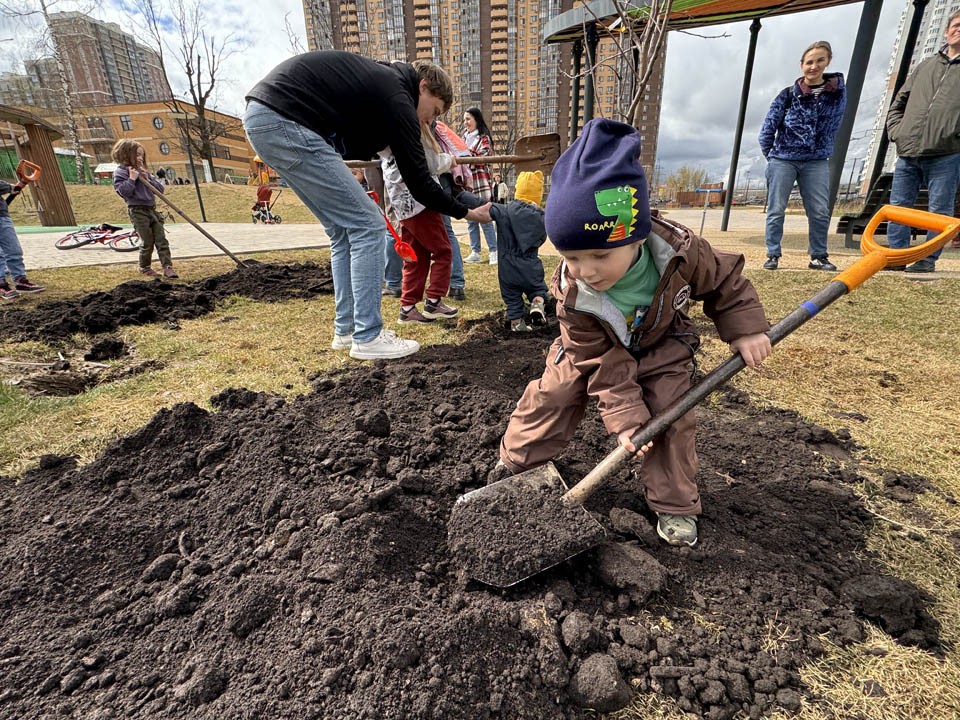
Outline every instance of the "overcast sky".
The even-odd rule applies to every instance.
[[[750,21],[702,29],[703,37],[673,32],[669,38],[658,156],[662,172],[668,174],[683,164],[706,169],[712,181],[724,179],[729,167],[749,38]],[[813,41],[822,39],[831,42],[835,55],[829,70],[847,73],[863,6],[861,2],[830,9],[805,12],[762,21],[740,157],[741,184],[749,168],[754,179],[761,177],[765,165],[756,140],[761,122],[775,94],[799,76],[800,53]],[[207,27],[220,40],[230,35],[236,42],[234,54],[225,62],[215,108],[234,115],[242,114],[244,93],[275,65],[296,51],[284,23],[287,19],[302,49],[306,47],[301,0],[271,0],[265,3],[242,0],[210,0]],[[884,3],[847,159],[847,170],[855,157],[865,157],[902,13],[907,0]],[[26,22],[0,20],[0,71],[23,72],[22,59],[31,53]],[[69,0],[59,0],[52,5],[52,11],[81,9],[98,18],[118,23],[127,31],[137,36],[136,23],[130,19],[130,0],[105,0],[98,11]],[[179,72],[170,72],[173,92],[182,97],[187,85]],[[24,0],[24,6],[37,6],[36,0]]]

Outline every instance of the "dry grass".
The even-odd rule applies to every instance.
[[[936,598],[932,609],[948,641],[960,642],[960,556],[947,535],[960,530],[960,509],[948,499],[960,497],[960,415],[956,391],[960,386],[960,279],[950,277],[931,282],[915,282],[901,276],[880,274],[786,339],[760,371],[742,373],[732,381],[759,402],[795,410],[811,421],[834,430],[847,428],[861,448],[859,467],[868,478],[860,489],[866,505],[879,518],[867,545],[889,572],[918,584]],[[236,297],[205,318],[182,322],[179,331],[153,326],[123,329],[119,334],[136,348],[137,358],[156,358],[166,363],[163,369],[66,399],[28,399],[15,387],[0,383],[0,474],[18,474],[44,452],[75,453],[88,462],[110,438],[131,432],[162,407],[188,400],[206,407],[209,396],[226,387],[239,386],[287,395],[308,391],[307,375],[352,363],[344,354],[330,350],[332,297],[265,305]],[[875,720],[910,717],[928,720],[960,716],[960,667],[955,649],[942,660],[894,644],[881,632],[872,629],[863,644],[843,649],[828,645],[827,656],[803,670],[804,679],[820,699],[802,709],[802,718],[860,717]],[[831,278],[826,273],[750,271],[771,318],[779,320]],[[97,267],[43,271],[49,298],[83,293],[127,279],[123,268]],[[887,467],[928,477],[934,489],[907,506],[880,497],[871,473]],[[501,310],[495,272],[487,265],[467,265],[466,319]],[[672,701],[646,695],[615,718],[682,718]],[[403,329],[403,334],[425,343],[458,342],[465,336],[463,328],[434,325]],[[177,266],[187,281],[233,268],[226,257],[183,261]],[[50,360],[56,350],[39,343],[7,343],[0,348],[3,358]],[[729,234],[721,242],[743,251],[756,269],[763,254],[762,241],[755,236]],[[729,350],[715,338],[706,338],[702,363],[708,369],[722,360]],[[793,638],[793,630],[770,617],[769,643],[774,650]],[[265,256],[260,259],[304,260],[327,257],[325,251],[299,251]],[[803,243],[786,244],[785,266],[804,267]],[[392,324],[399,308],[395,299],[384,302],[384,317]],[[851,253],[840,250],[832,256],[849,265]],[[222,190],[252,195],[252,189],[223,186]],[[544,256],[549,273],[557,258]]]
[[[112,186],[84,185],[68,185],[67,189],[78,225],[91,225],[106,222],[117,224],[129,224],[125,203],[116,194]],[[250,223],[250,207],[256,199],[256,188],[252,186],[212,183],[199,185],[207,221]],[[284,188],[279,196],[274,195],[276,202],[273,212],[282,216],[284,223],[311,223],[317,221],[290,188]],[[174,186],[166,187],[165,195],[188,216],[199,222],[201,217],[196,186]],[[33,206],[21,200],[12,204],[10,214],[15,226],[20,227],[39,225],[36,215],[29,212]]]

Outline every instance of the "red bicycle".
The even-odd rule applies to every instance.
[[[105,245],[118,252],[129,252],[139,250],[142,244],[140,236],[134,229],[124,230],[120,227],[104,223],[98,226],[85,227],[71,233],[55,241],[55,248],[63,250],[72,249],[96,243]]]

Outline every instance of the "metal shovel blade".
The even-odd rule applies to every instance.
[[[448,546],[454,561],[470,578],[498,588],[508,588],[596,546],[605,536],[605,530],[588,511],[578,504],[568,506],[561,501],[566,488],[553,463],[542,466],[459,496],[448,520]]]
[[[515,142],[514,153],[521,158],[514,162],[517,171],[532,171],[541,170],[545,176],[549,175],[560,154],[560,136],[556,133],[522,137]]]

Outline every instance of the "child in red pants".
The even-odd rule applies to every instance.
[[[445,304],[442,299],[449,291],[452,257],[452,252],[442,215],[425,207],[414,199],[402,178],[389,148],[380,153],[386,191],[401,228],[401,239],[412,247],[416,256],[415,260],[404,260],[400,301],[401,307],[398,323],[429,323],[437,319],[451,319],[457,317],[458,309]],[[421,127],[421,136],[430,173],[434,178],[450,169],[454,161],[452,156],[442,153],[428,126]],[[418,310],[417,305],[426,295],[423,311]]]

